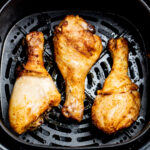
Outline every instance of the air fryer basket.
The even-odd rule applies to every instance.
[[[62,147],[71,148],[106,148],[108,147],[125,145],[136,140],[148,130],[149,126],[149,113],[148,109],[149,105],[148,101],[149,97],[148,91],[149,87],[148,59],[147,58],[148,51],[146,49],[145,40],[135,25],[129,21],[129,20],[114,13],[107,13],[103,11],[82,11],[84,10],[48,11],[44,12],[42,9],[40,13],[35,13],[31,10],[32,13],[27,13],[20,15],[15,21],[12,17],[10,24],[9,28],[1,34],[5,34],[5,39],[1,39],[1,82],[1,125],[7,133],[17,141],[30,146],[50,148],[64,148]],[[55,63],[53,55],[53,45],[52,41],[54,28],[65,16],[70,14],[79,15],[85,19],[89,23],[95,26],[96,32],[102,39],[103,51],[99,59],[88,74],[85,83],[85,90],[86,98],[84,102],[85,108],[83,120],[80,124],[70,120],[66,120],[61,113],[61,109],[65,99],[65,86],[64,81]],[[31,31],[40,31],[44,33],[45,41],[44,50],[44,58],[45,66],[49,73],[50,73],[62,96],[62,101],[58,108],[53,108],[46,116],[45,123],[34,132],[27,132],[20,136],[14,133],[12,129],[10,128],[8,118],[8,107],[10,95],[16,78],[16,73],[15,71],[18,66],[27,61],[25,47],[23,47],[22,42],[26,34]],[[107,47],[107,43],[110,38],[115,38],[120,36],[125,37],[129,43],[129,68],[128,73],[133,82],[139,86],[139,91],[141,95],[141,109],[140,114],[136,122],[130,127],[119,132],[114,135],[107,135],[98,130],[92,125],[90,113],[91,113],[91,109],[97,90],[102,88],[104,82],[111,70],[112,63],[112,59]],[[17,5],[17,1],[11,1],[13,5]],[[13,10],[9,9],[10,13]],[[6,15],[6,19],[8,19]]]

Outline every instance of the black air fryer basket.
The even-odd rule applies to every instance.
[[[150,46],[149,37],[150,17],[149,0],[147,2],[138,0],[115,1],[102,0],[99,4],[95,1],[85,4],[69,1],[67,6],[64,2],[55,1],[51,3],[47,0],[40,1],[18,0],[9,0],[4,5],[0,13],[0,48],[1,52],[0,83],[0,125],[6,132],[10,136],[17,142],[32,149],[35,148],[63,149],[81,149],[114,148],[126,147],[142,138],[150,128],[150,102],[149,104],[150,92],[149,80],[150,76],[149,72]],[[89,23],[95,26],[96,34],[100,36],[102,40],[103,50],[99,59],[91,69],[87,76],[85,83],[85,90],[86,98],[84,102],[85,107],[83,120],[79,123],[69,120],[67,120],[62,116],[61,111],[65,98],[65,86],[64,81],[55,63],[53,55],[53,43],[52,41],[54,28],[65,16],[71,14],[78,15],[84,18]],[[52,109],[46,116],[44,124],[35,131],[25,133],[22,135],[18,135],[10,128],[8,118],[8,106],[11,93],[16,77],[16,68],[20,65],[26,62],[26,52],[22,42],[24,38],[29,31],[40,31],[44,33],[45,41],[44,61],[46,68],[52,77],[62,96],[62,101],[58,108]],[[125,37],[129,43],[129,66],[128,73],[133,82],[139,86],[139,90],[141,97],[141,109],[140,114],[136,122],[132,126],[113,135],[106,135],[94,127],[91,122],[91,107],[96,96],[96,91],[102,88],[104,82],[111,70],[112,64],[112,59],[107,47],[108,40],[117,37]]]

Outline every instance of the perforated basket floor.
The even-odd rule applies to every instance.
[[[108,146],[111,144],[117,144],[127,142],[139,134],[144,127],[145,120],[145,116],[147,109],[147,98],[146,94],[147,84],[147,67],[144,49],[144,44],[140,35],[140,34],[134,26],[125,19],[119,16],[112,14],[95,13],[91,12],[58,11],[56,12],[47,12],[34,14],[24,18],[15,24],[9,31],[4,43],[1,64],[1,97],[2,115],[3,121],[9,130],[13,132],[9,126],[8,115],[8,107],[10,95],[16,78],[15,71],[17,66],[26,62],[26,51],[22,44],[22,42],[27,33],[31,31],[41,31],[44,33],[45,41],[45,47],[44,56],[45,66],[55,82],[62,96],[62,101],[58,108],[55,108],[47,114],[44,124],[34,132],[29,132],[17,137],[28,143],[47,146],[65,146],[69,147],[94,146]],[[88,74],[85,83],[85,88],[86,98],[84,102],[85,107],[83,120],[79,123],[70,120],[66,120],[61,113],[61,109],[63,105],[65,97],[65,86],[64,81],[54,61],[53,52],[53,45],[52,41],[54,28],[67,14],[78,14],[88,22],[95,26],[96,32],[102,39],[103,51],[99,59]],[[107,49],[107,43],[110,38],[120,37],[120,35],[128,39],[130,51],[129,54],[129,69],[128,73],[133,82],[138,85],[141,96],[141,103],[142,103],[140,115],[135,123],[130,127],[119,132],[114,135],[106,135],[94,127],[91,122],[91,107],[96,96],[96,91],[102,88],[104,82],[111,70],[112,63],[112,59]]]

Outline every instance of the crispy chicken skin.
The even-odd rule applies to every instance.
[[[65,103],[62,109],[62,111],[63,115],[67,118],[71,118],[80,122],[82,120],[84,107],[84,103],[85,95],[84,91],[85,85],[85,79],[87,75],[87,74],[92,66],[97,60],[99,57],[102,50],[101,38],[94,34],[95,29],[92,25],[88,24],[85,20],[78,16],[76,16],[70,15],[65,17],[65,18],[55,29],[53,41],[54,43],[54,49],[55,59],[59,69],[65,81],[66,87],[66,98]]]
[[[111,134],[121,129],[129,127],[137,118],[139,114],[140,108],[140,95],[138,91],[137,92],[138,86],[131,81],[127,74],[128,70],[128,44],[125,38],[119,38],[117,39],[111,39],[108,44],[109,52],[110,50],[113,60],[113,64],[111,72],[105,81],[104,85],[102,89],[97,91],[97,96],[92,107],[92,120],[94,125],[106,133]]]
[[[39,32],[31,32],[26,36],[26,40],[28,47],[28,60],[24,68],[19,74],[16,80],[10,100],[9,109],[9,119],[11,127],[19,134],[21,134],[27,130],[30,129],[38,127],[43,121],[42,114],[46,111],[53,106],[58,106],[60,102],[61,98],[61,96],[54,84],[52,79],[44,67],[43,58],[43,52],[44,38],[43,33]]]

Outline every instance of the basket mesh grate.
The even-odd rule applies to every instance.
[[[62,95],[62,100],[58,108],[53,108],[46,116],[44,124],[35,131],[33,132],[28,132],[18,137],[28,143],[57,146],[96,146],[101,145],[122,143],[129,140],[136,135],[143,129],[144,125],[146,109],[146,91],[147,85],[146,80],[146,68],[145,55],[143,51],[144,47],[139,33],[128,21],[121,17],[111,14],[92,13],[78,12],[59,12],[52,12],[38,13],[24,18],[18,22],[12,27],[7,36],[3,48],[3,53],[1,65],[1,74],[2,78],[1,87],[2,99],[1,103],[3,107],[2,108],[2,114],[5,124],[9,129],[8,116],[8,105],[11,92],[16,78],[15,71],[18,66],[26,61],[26,54],[25,49],[22,44],[25,35],[31,31],[41,31],[44,33],[45,41],[45,45],[44,58],[45,66],[48,71],[49,72]],[[85,107],[83,120],[79,123],[70,120],[66,120],[61,113],[61,109],[63,105],[65,97],[65,84],[63,79],[54,61],[53,52],[53,45],[52,41],[53,33],[55,26],[64,18],[66,14],[78,14],[90,23],[95,26],[96,34],[100,36],[102,40],[103,47],[103,51],[99,59],[96,63],[92,68],[88,74],[85,83],[85,90],[86,98],[84,102]],[[114,135],[109,136],[96,129],[91,123],[91,108],[93,101],[96,96],[96,91],[102,88],[104,82],[111,70],[112,64],[112,59],[110,54],[107,48],[107,43],[110,38],[120,37],[118,36],[122,36],[128,39],[129,43],[130,52],[129,53],[129,68],[128,73],[133,82],[139,86],[139,90],[141,95],[141,100],[142,105],[139,118],[137,120],[132,126],[127,129],[120,131]]]

